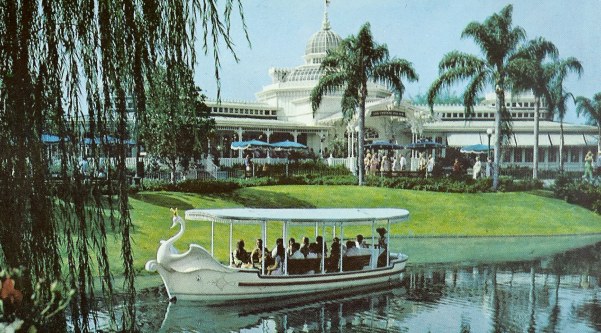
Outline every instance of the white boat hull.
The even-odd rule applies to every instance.
[[[267,298],[296,295],[304,295],[315,293],[394,282],[399,281],[406,265],[407,255],[399,254],[397,258],[391,260],[389,267],[337,273],[278,276],[261,276],[257,270],[250,270],[230,268],[222,265],[221,269],[200,269],[188,272],[181,272],[170,270],[155,262],[155,269],[160,273],[169,295],[170,299],[200,301],[223,301]]]

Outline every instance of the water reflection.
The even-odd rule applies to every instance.
[[[193,332],[222,331],[249,332],[493,332],[601,332],[601,297],[599,279],[601,275],[601,242],[591,246],[537,259],[495,263],[480,262],[467,264],[463,261],[440,264],[415,264],[407,269],[401,284],[389,288],[372,290],[355,290],[341,298],[324,295],[311,299],[298,299],[214,307],[193,303],[178,303],[169,305],[161,326],[162,332]]]

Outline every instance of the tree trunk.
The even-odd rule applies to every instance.
[[[504,106],[504,90],[497,84],[496,91],[496,103],[497,109],[495,115],[495,135],[496,141],[494,147],[493,175],[493,181],[492,190],[495,191],[498,189],[499,181],[500,162],[501,150],[501,117],[502,109]]]
[[[539,152],[539,116],[540,118],[539,111],[540,97],[536,96],[535,95],[534,118],[534,134],[533,157],[533,172],[532,176],[534,180],[538,178]]]
[[[366,83],[362,85],[360,99],[359,121],[358,140],[358,185],[362,186],[364,182],[364,173],[365,169],[364,158],[364,144],[365,122],[365,108],[367,93]]]
[[[598,145],[597,156],[600,152],[601,154],[601,124],[598,124]],[[601,166],[596,166],[599,167]]]
[[[176,170],[176,160],[174,157],[171,161],[171,171],[170,180],[172,184],[176,184],[176,174],[175,176]]]
[[[564,171],[564,157],[563,159],[564,143],[563,124],[563,119],[560,119],[560,136],[559,155],[559,171],[562,172]]]

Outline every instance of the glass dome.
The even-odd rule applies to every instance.
[[[316,54],[325,54],[327,50],[337,47],[342,40],[340,36],[334,32],[329,29],[329,27],[326,27],[321,30],[313,34],[306,45],[305,55]]]
[[[322,71],[319,67],[315,66],[309,67],[310,66],[304,67],[299,67],[294,69],[287,77],[286,81],[310,81],[319,80],[322,75]]]

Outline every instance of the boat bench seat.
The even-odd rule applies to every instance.
[[[344,256],[343,259],[343,271],[351,271],[362,270],[365,266],[369,266],[370,264],[371,259],[371,255],[361,255],[359,256]]]
[[[303,259],[288,259],[287,269],[289,274],[304,274],[310,272],[308,271],[320,272],[321,262],[321,258],[307,258]]]

